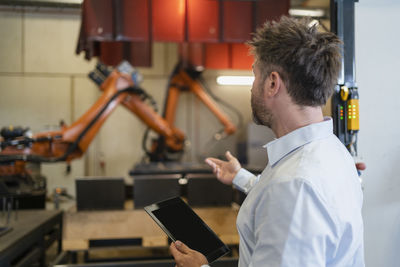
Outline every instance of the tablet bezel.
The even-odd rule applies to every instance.
[[[221,240],[215,233],[193,210],[190,206],[179,197],[175,197],[169,199],[152,204],[143,208],[150,216],[168,236],[173,242],[177,241],[175,237],[171,233],[164,225],[156,216],[153,212],[154,211],[161,209],[164,207],[170,206],[179,203],[183,203],[190,211],[193,216],[200,221],[203,226],[218,240],[224,245],[211,252],[207,255],[204,255],[207,259],[210,264],[217,259],[227,254],[230,250],[227,245],[222,242]]]

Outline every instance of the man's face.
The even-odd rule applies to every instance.
[[[252,86],[251,93],[251,105],[253,117],[253,121],[257,124],[266,126],[271,128],[272,122],[272,114],[270,110],[266,105],[264,97],[264,81],[262,76],[261,71],[257,63],[253,63],[253,71],[255,78]]]

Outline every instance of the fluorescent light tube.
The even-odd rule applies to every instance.
[[[289,15],[294,16],[301,16],[301,17],[305,16],[314,17],[323,17],[325,14],[324,10],[320,9],[289,9]]]
[[[252,84],[254,80],[254,76],[218,76],[216,80],[219,85],[252,85]]]

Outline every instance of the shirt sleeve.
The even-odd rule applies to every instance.
[[[256,176],[250,172],[243,168],[242,167],[236,175],[233,181],[234,186],[241,191],[247,194],[255,184],[259,181],[260,175]]]
[[[338,225],[335,219],[324,202],[313,189],[311,185],[306,181],[296,179],[285,182],[280,182],[269,186],[264,194],[261,194],[259,201],[255,202],[256,207],[254,215],[255,239],[254,250],[251,257],[251,264],[248,266],[267,266],[271,267],[280,266],[307,266],[309,267],[326,266],[326,260],[332,256],[336,249],[335,245],[338,239]]]

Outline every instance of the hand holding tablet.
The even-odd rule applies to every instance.
[[[177,197],[146,206],[144,209],[161,228],[174,242],[178,240],[181,241],[192,250],[198,251],[204,255],[210,263],[229,252],[229,249],[218,237],[184,201],[181,198]]]
[[[197,251],[191,249],[184,244],[180,241],[175,241],[177,242],[172,242],[170,246],[170,251],[175,260],[176,264],[176,266],[189,267],[199,267],[208,266],[209,267],[207,259],[203,254]]]

